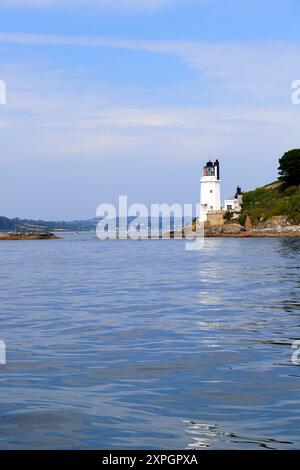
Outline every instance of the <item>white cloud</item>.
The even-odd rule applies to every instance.
[[[300,45],[281,42],[247,43],[210,43],[175,41],[157,41],[131,40],[105,37],[67,36],[0,32],[0,43],[11,43],[25,45],[85,47],[107,47],[134,50],[142,50],[155,53],[176,55],[190,67],[201,71],[203,79],[216,81],[216,89],[225,93],[229,91],[238,95],[250,93],[257,99],[263,97],[281,98],[289,95],[291,82],[299,77]]]
[[[72,0],[72,3],[68,0],[0,0],[0,6],[7,7],[39,7],[37,8],[46,7],[77,7],[75,6],[86,7],[112,8],[116,9],[120,8],[138,10],[147,9],[155,9],[175,5],[179,3],[183,3],[182,0]]]
[[[40,161],[50,166],[71,165],[79,160],[82,166],[97,167],[100,175],[103,167],[109,168],[124,165],[123,170],[133,185],[125,166],[130,164],[133,174],[140,163],[159,168],[161,164],[176,170],[180,176],[187,164],[196,169],[207,158],[220,155],[230,184],[225,193],[232,193],[232,184],[239,182],[249,188],[266,182],[276,177],[277,158],[287,149],[299,145],[300,107],[292,105],[290,83],[298,77],[299,48],[290,44],[211,44],[171,41],[134,41],[104,38],[68,37],[0,33],[0,41],[24,44],[114,47],[145,50],[160,54],[175,54],[190,66],[201,71],[197,93],[202,87],[204,78],[211,83],[209,100],[192,102],[191,98],[178,104],[178,91],[176,86],[166,91],[164,87],[132,89],[120,81],[118,85],[88,81],[83,70],[55,69],[53,58],[49,64],[39,58],[37,63],[1,64],[1,74],[8,86],[8,104],[0,109],[3,117],[1,133],[2,163],[16,161],[24,170],[29,160],[34,168]],[[187,83],[178,85],[187,88],[189,93],[195,93]],[[173,193],[175,197],[181,185]],[[275,171],[270,175],[271,168]]]
[[[291,94],[290,83],[297,77],[300,52],[296,45],[277,43],[213,44],[196,42],[124,40],[116,38],[88,37],[72,37],[0,32],[0,43],[33,44],[57,46],[63,45],[93,47],[108,47],[125,48],[133,50],[145,50],[160,54],[175,54],[192,67],[201,70],[201,81],[205,76],[206,84],[210,81],[210,92],[211,102],[201,103],[201,99],[196,101],[194,105],[183,103],[170,106],[165,98],[166,91],[162,86],[152,90],[148,87],[139,91],[135,86],[133,91],[120,85],[114,87],[103,83],[88,83],[87,89],[78,93],[74,76],[80,77],[80,71],[54,69],[52,64],[36,64],[31,70],[29,66],[2,66],[2,71],[6,71],[5,79],[9,87],[9,102],[7,108],[12,114],[10,122],[21,123],[21,126],[35,122],[38,127],[57,129],[127,129],[148,128],[213,130],[217,132],[236,132],[258,126],[294,126],[298,121],[299,108],[291,105]],[[178,89],[167,89],[171,102],[176,103]],[[37,75],[35,70],[43,70],[43,75]],[[199,90],[203,83],[199,80]],[[145,98],[150,95],[152,100]]]
[[[120,193],[129,194],[132,200],[151,201],[194,201],[198,196],[198,188],[202,162],[209,158],[218,156],[222,162],[223,191],[225,195],[231,194],[234,186],[239,182],[246,190],[276,178],[277,159],[286,149],[299,145],[300,107],[294,106],[288,100],[285,106],[262,106],[254,102],[245,107],[239,103],[234,106],[227,102],[207,106],[193,105],[163,104],[159,102],[164,90],[157,90],[157,96],[149,103],[141,98],[150,91],[145,90],[133,102],[126,88],[99,83],[87,83],[87,89],[78,93],[76,78],[80,76],[72,70],[54,70],[53,64],[37,63],[30,65],[27,61],[26,65],[1,64],[1,73],[5,73],[9,93],[7,105],[1,108],[0,137],[2,151],[0,157],[3,170],[2,192],[9,195],[11,213],[3,209],[4,214],[58,218],[86,217],[89,209],[91,214],[98,203],[104,200],[111,201],[114,196]],[[137,179],[141,182],[140,193],[135,188]]]
[[[161,103],[161,99],[164,94],[164,88],[155,90],[156,97],[150,101],[144,98],[150,92],[145,88],[141,90],[139,96],[134,89],[134,100],[130,89],[110,85],[106,83],[88,83],[86,88],[79,91],[72,70],[58,70],[42,65],[43,75],[36,75],[37,65],[33,66],[2,65],[9,88],[9,100],[3,111],[8,113],[7,125],[24,129],[36,128],[70,132],[76,130],[91,132],[114,130],[163,129],[168,130],[192,130],[235,134],[260,127],[272,126],[276,128],[283,126],[298,127],[299,107],[292,105],[288,96],[284,106],[271,103],[261,104],[254,102],[232,104],[226,100],[202,105],[198,102],[194,104],[176,104]],[[174,97],[177,92],[174,88]]]

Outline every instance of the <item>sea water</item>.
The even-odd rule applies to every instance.
[[[0,247],[0,340],[6,344],[6,365],[0,365],[0,449],[199,449],[294,449],[300,447],[300,363],[292,359],[294,341],[300,339],[300,239],[207,239],[202,251],[186,251],[184,240],[98,241],[93,233],[66,234],[63,240],[1,242]]]

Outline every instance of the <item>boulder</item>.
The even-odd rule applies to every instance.
[[[223,233],[226,234],[237,234],[245,231],[245,228],[241,225],[237,223],[230,223],[232,224],[228,224],[224,225],[223,229]]]
[[[253,224],[250,217],[248,216],[250,215],[247,215],[244,226],[245,226],[246,231],[251,231],[253,228]]]

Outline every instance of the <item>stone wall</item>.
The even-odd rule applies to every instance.
[[[209,226],[223,226],[225,222],[224,219],[224,212],[222,211],[209,211],[207,215],[207,220],[206,225]]]

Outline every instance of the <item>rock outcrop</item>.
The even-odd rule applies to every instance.
[[[62,237],[57,236],[52,233],[46,232],[1,232],[0,235],[0,241],[3,240],[42,240],[57,239],[61,239]]]
[[[245,230],[247,231],[251,231],[253,228],[253,224],[250,217],[249,216],[248,214],[245,221]]]
[[[231,238],[255,238],[290,237],[300,237],[300,225],[290,225],[282,226],[275,223],[275,225],[269,224],[260,227],[256,226],[249,229],[237,223],[228,223],[228,224],[216,226],[217,225],[212,226],[208,224],[205,224],[204,232],[204,236],[210,238],[214,237]],[[179,231],[171,234],[171,238],[197,237],[202,236],[201,231],[197,233],[195,230],[195,224],[189,224],[183,231]],[[170,235],[166,234],[162,238],[170,238]]]

